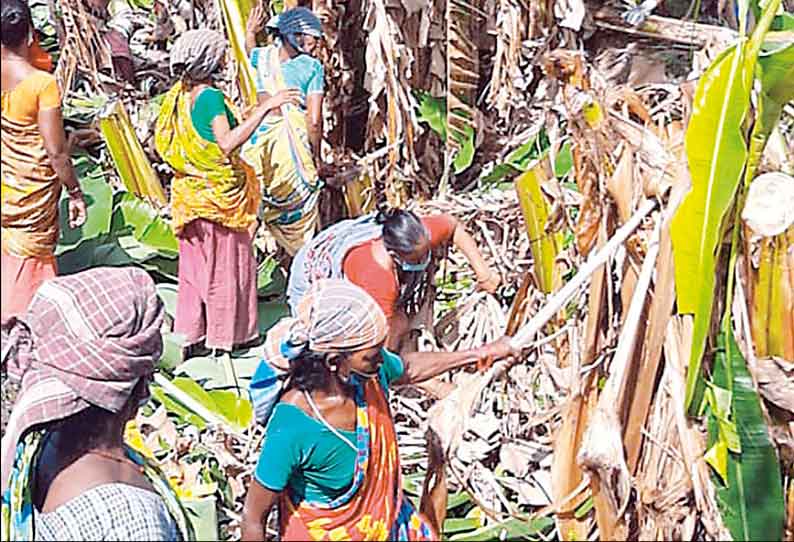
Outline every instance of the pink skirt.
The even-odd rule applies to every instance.
[[[197,219],[187,225],[179,237],[179,282],[174,330],[185,337],[187,345],[198,343],[203,339],[207,348],[230,351],[236,345],[250,341],[258,336],[256,278],[256,265],[250,237],[247,232],[239,232],[203,219]]]
[[[25,313],[31,300],[41,284],[45,281],[56,276],[57,272],[56,262],[54,256],[43,258],[24,258],[12,255],[2,249],[0,274],[1,278],[1,314],[0,319],[4,325],[10,319],[21,315]]]

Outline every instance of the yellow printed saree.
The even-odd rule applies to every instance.
[[[48,85],[51,75],[37,72],[13,89],[2,93],[2,113],[0,117],[0,176],[2,180],[2,249],[9,254],[22,258],[52,258],[58,237],[58,208],[61,186],[44,146],[35,111],[20,111],[20,104],[30,105],[26,109],[38,109],[39,105],[31,105],[28,101],[45,102],[38,97]],[[51,98],[52,106],[58,106],[57,87],[53,87],[55,96]]]
[[[241,156],[254,170],[263,187],[264,219],[279,242],[293,254],[313,235],[317,220],[317,207],[321,185],[313,159],[306,121],[305,109],[289,104],[280,108],[281,115],[268,115],[242,148]],[[272,96],[287,88],[277,44],[255,51],[257,57],[256,68],[257,90]]]
[[[166,95],[161,107],[155,130],[155,146],[162,157],[175,171],[171,189],[172,226],[178,236],[187,224],[196,219],[202,218],[237,231],[247,230],[255,221],[260,197],[260,189],[252,170],[235,153],[227,157],[216,143],[205,140],[197,132],[191,119],[192,102],[190,92],[178,82]]]

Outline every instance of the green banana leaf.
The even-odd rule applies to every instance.
[[[176,257],[178,250],[178,243],[169,224],[162,218],[152,206],[127,191],[117,197],[118,202],[114,211],[114,230],[130,228],[136,240],[144,245],[166,256]]]
[[[546,517],[533,519],[531,522],[525,522],[515,518],[512,518],[500,523],[490,525],[468,532],[451,536],[448,540],[462,542],[489,541],[494,540],[541,540],[539,534],[551,528],[553,524],[553,519]]]
[[[60,230],[56,255],[72,250],[79,246],[82,242],[104,236],[110,231],[113,199],[111,189],[102,175],[87,173],[90,175],[79,179],[87,209],[86,222],[78,228],[70,228],[68,221],[68,198],[64,191],[59,203],[59,216]]]
[[[717,501],[724,521],[734,540],[782,540],[785,512],[780,466],[773,444],[770,440],[759,397],[731,330],[718,335],[712,388],[724,396],[730,397],[730,416],[738,434],[741,451],[737,453],[720,444],[723,428],[717,412],[709,408],[709,444],[722,450],[721,455],[727,456],[725,478],[714,477],[717,494]]]
[[[784,48],[761,54],[758,59],[758,79],[761,85],[761,90],[758,103],[758,108],[750,139],[750,147],[748,161],[745,176],[745,185],[749,184],[754,177],[764,149],[771,134],[781,115],[784,105],[794,99],[794,43]]]
[[[414,93],[417,105],[416,114],[418,123],[426,123],[433,131],[437,133],[442,140],[446,141],[447,135],[446,112],[446,100],[442,97],[434,97],[426,92],[416,90]]]
[[[701,360],[704,353],[711,321],[715,286],[715,270],[725,217],[734,200],[741,178],[747,153],[742,127],[749,106],[750,88],[744,84],[745,46],[740,42],[716,59],[701,78],[696,91],[692,114],[685,138],[686,151],[693,186],[673,218],[671,229],[674,255],[678,310],[679,314],[694,314],[693,338],[687,378],[685,406],[692,412],[693,399],[696,410],[699,406],[703,391],[703,381],[700,375]]]
[[[685,144],[692,186],[672,221],[671,230],[674,255],[678,313],[694,315],[693,336],[687,375],[685,405],[691,415],[696,415],[703,399],[704,383],[701,373],[701,366],[712,319],[715,285],[715,273],[727,214],[734,203],[742,178],[748,153],[743,127],[748,112],[756,59],[772,19],[780,4],[780,0],[772,0],[765,7],[762,16],[749,42],[742,38],[734,45],[717,57],[700,79],[695,95],[692,114],[685,138]],[[740,19],[744,18],[748,6],[745,2]]]
[[[166,409],[173,411],[177,415],[184,416],[184,407],[188,407],[188,411],[193,410],[182,400],[185,396],[202,407],[203,411],[194,413],[203,417],[206,421],[215,423],[219,422],[227,424],[237,431],[242,431],[249,426],[253,419],[253,408],[249,400],[240,397],[233,391],[220,390],[206,391],[193,379],[185,377],[177,377],[171,381],[171,385],[167,387],[163,386],[165,392],[181,404],[179,409],[173,409],[173,403],[162,401]],[[159,401],[160,397],[155,396]]]
[[[447,141],[448,131],[446,98],[440,97],[434,97],[428,93],[420,91],[414,91],[417,104],[415,113],[418,122],[427,124],[443,141]],[[460,147],[454,156],[452,164],[454,173],[458,175],[470,167],[473,161],[475,152],[475,130],[468,125],[463,133],[454,132],[453,137]]]

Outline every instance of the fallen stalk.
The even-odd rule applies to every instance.
[[[520,350],[529,346],[534,336],[568,301],[600,266],[606,263],[613,253],[634,231],[647,216],[658,207],[658,202],[654,200],[646,200],[628,221],[616,231],[612,238],[599,250],[590,256],[574,277],[555,293],[550,298],[547,302],[511,339],[511,345],[515,350]]]

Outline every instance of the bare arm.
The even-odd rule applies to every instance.
[[[410,324],[409,319],[404,310],[396,307],[393,314],[389,320],[389,333],[385,345],[390,351],[399,353],[401,350],[404,337],[408,333]]]
[[[279,494],[267,489],[254,479],[252,479],[246,498],[242,515],[241,528],[241,540],[246,541],[265,541],[265,523],[271,510],[277,501]]]
[[[413,352],[402,355],[404,372],[396,384],[414,384],[423,382],[454,369],[470,365],[486,359],[494,360],[507,357],[516,354],[511,348],[508,338],[504,337],[498,340],[475,349],[456,352]]]
[[[258,105],[254,108],[250,116],[232,130],[225,115],[217,115],[212,122],[212,130],[218,145],[227,156],[245,142],[259,125],[269,110],[274,109],[287,102],[298,103],[301,93],[295,89],[289,89],[279,93],[275,96],[260,100]]]
[[[454,246],[461,250],[469,262],[478,279],[478,284],[486,291],[493,293],[499,285],[500,279],[499,275],[491,269],[483,257],[474,239],[460,222],[453,218],[455,225],[452,240]]]
[[[318,92],[307,95],[307,109],[306,116],[308,135],[313,157],[316,165],[318,166],[322,164],[321,155],[321,144],[323,133],[323,119],[322,114],[323,94]]]
[[[263,6],[261,3],[257,3],[250,12],[246,27],[245,41],[246,55],[250,55],[251,51],[256,47],[256,33],[260,31],[265,21],[265,11]]]
[[[86,219],[86,208],[81,189],[76,177],[69,154],[68,142],[64,131],[62,115],[60,107],[38,111],[38,124],[42,135],[44,146],[56,174],[61,183],[65,186],[69,197],[69,222],[71,227],[76,228],[83,224]]]

